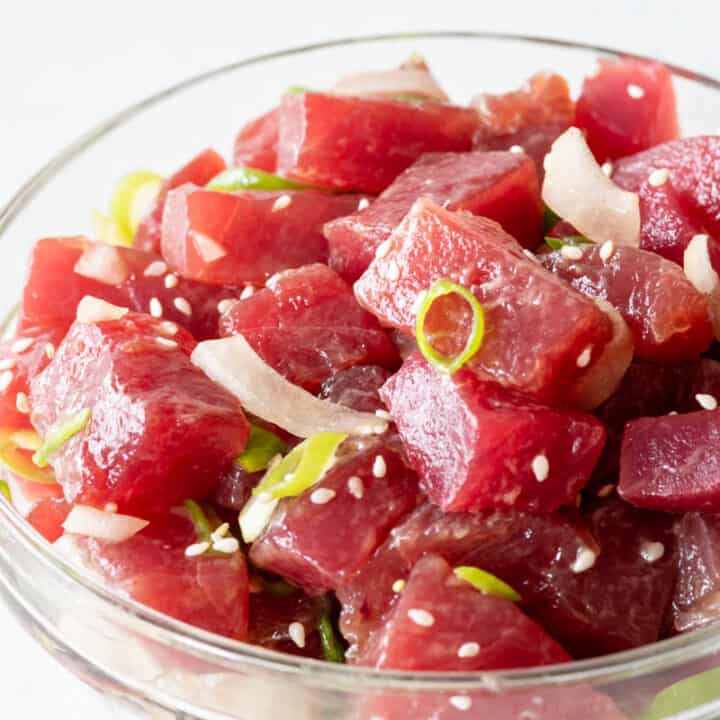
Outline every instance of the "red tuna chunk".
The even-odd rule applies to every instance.
[[[636,358],[652,362],[676,364],[691,361],[708,349],[713,337],[707,298],[696,290],[679,267],[657,255],[633,247],[616,247],[608,259],[603,259],[600,246],[581,246],[582,257],[576,260],[568,258],[560,251],[539,256],[544,265],[569,283],[580,292],[591,297],[600,297],[610,302],[620,313],[633,334]]]
[[[412,463],[428,496],[445,511],[476,510],[508,507],[539,512],[553,511],[562,505],[572,505],[589,478],[603,447],[605,432],[600,422],[590,415],[545,407],[463,370],[451,376],[440,373],[418,354],[406,361],[400,371],[390,379],[381,392],[400,433]]]
[[[720,412],[703,410],[686,414],[636,419],[626,425],[621,451],[619,492],[624,499],[638,506],[672,512],[691,511],[720,512]]]
[[[320,394],[320,398],[363,412],[375,412],[386,408],[380,397],[379,390],[392,374],[385,369],[377,366],[357,366],[336,372],[323,383]]]
[[[679,130],[671,72],[663,64],[632,58],[625,58],[621,60],[600,60],[598,72],[584,80],[582,92],[577,102],[575,125],[583,131],[589,146],[599,162],[625,157],[678,137]]]
[[[694,235],[708,232],[714,238],[720,238],[720,136],[699,136],[669,142],[646,151],[623,159],[615,164],[612,180],[624,189],[638,193],[640,200],[641,226],[641,247],[658,253],[682,265],[684,250]],[[664,169],[669,171],[667,181],[660,185],[649,183],[651,172]]]
[[[337,195],[313,191],[253,192],[228,193],[187,185],[169,193],[163,218],[162,245],[163,256],[181,276],[209,283],[241,285],[245,283],[263,284],[272,275],[279,271],[316,262],[326,262],[328,255],[327,242],[322,233],[323,223],[356,210],[359,197],[351,195]]]
[[[404,170],[426,152],[469,151],[477,121],[476,114],[471,109],[431,102],[407,102],[344,96],[307,92],[296,95],[285,95],[280,106],[277,169],[279,174],[313,185],[373,193],[380,193]]]
[[[378,445],[348,459],[332,468],[322,481],[298,496],[281,502],[264,534],[252,545],[250,556],[254,564],[263,569],[282,576],[311,593],[316,594],[336,587],[363,566],[399,520],[416,506],[418,498],[417,481],[413,472],[405,466],[399,454],[386,445]],[[320,489],[332,491],[331,499],[324,503],[313,502],[313,493]],[[376,471],[379,462],[383,464],[384,474]]]
[[[531,667],[570,661],[570,656],[545,630],[527,617],[512,601],[493,595],[484,594],[465,581],[455,576],[450,565],[437,555],[430,555],[421,559],[414,567],[395,607],[389,616],[384,628],[375,636],[373,651],[366,660],[375,667],[401,670],[428,671],[471,671]],[[470,657],[460,657],[460,648],[467,643],[476,643],[480,650]]]
[[[484,306],[485,334],[481,348],[468,364],[472,369],[485,374],[506,386],[523,391],[543,401],[552,403],[573,401],[577,383],[594,368],[614,333],[610,319],[592,300],[584,297],[524,254],[521,247],[492,220],[446,211],[425,198],[416,202],[406,217],[390,238],[388,252],[374,261],[354,286],[358,301],[386,324],[413,335],[420,292],[426,292],[439,278],[447,278],[470,289]],[[464,343],[469,320],[466,301],[450,296],[445,303],[434,303],[444,311],[428,313],[426,331],[438,349],[445,354],[455,354]]]
[[[359,306],[350,287],[335,272],[325,265],[313,264],[294,270],[285,271],[276,276],[267,287],[236,303],[220,319],[220,334],[226,336],[240,333],[266,362],[292,382],[314,393],[333,372],[358,365],[375,364],[393,369],[399,365],[399,358],[393,344],[374,316]]]
[[[532,249],[542,241],[542,206],[537,173],[533,164],[527,157],[515,153],[493,152],[437,153],[425,155],[399,176],[369,207],[327,224],[324,230],[330,248],[330,265],[348,281],[353,282],[367,269],[377,249],[390,235],[419,197],[424,196],[452,211],[464,210],[495,220],[524,246]]]
[[[161,226],[164,207],[169,191],[187,183],[191,183],[201,186],[205,185],[227,167],[225,161],[218,153],[211,149],[207,149],[200,153],[166,180],[161,187],[158,197],[153,205],[141,222],[136,231],[133,241],[133,247],[148,252],[159,253],[161,244]]]
[[[49,497],[42,499],[32,507],[26,517],[27,521],[47,540],[52,543],[62,536],[64,531],[62,526],[70,511],[72,506],[67,503],[63,497]]]
[[[189,353],[194,344],[191,337],[181,330],[170,341],[163,333],[161,322],[146,316],[130,313],[120,319],[89,323],[74,323],[49,366],[31,382],[32,422],[42,437],[85,408],[92,409],[91,421],[49,458],[68,502],[80,502],[100,507],[113,501],[121,510],[140,515],[164,511],[188,497],[205,497],[244,448],[249,429],[238,400],[210,380],[190,362]]]
[[[260,169],[271,173],[275,171],[277,153],[278,131],[278,110],[275,109],[266,113],[247,124],[240,130],[235,140],[233,158],[234,165],[238,167],[250,167]]]
[[[216,337],[219,316],[218,303],[224,299],[237,298],[239,289],[227,287],[215,287],[180,278],[168,271],[167,264],[155,255],[128,248],[104,245],[81,237],[68,238],[49,238],[38,241],[34,247],[23,296],[20,325],[21,329],[33,327],[57,327],[65,332],[75,318],[77,305],[84,296],[90,295],[137,312],[162,314],[162,318],[184,327],[199,340]],[[79,273],[76,269],[84,258],[93,257],[96,253],[102,255],[108,276],[102,281]]]
[[[84,565],[102,576],[117,590],[128,593],[135,600],[176,619],[202,629],[239,640],[247,639],[248,619],[248,578],[245,557],[241,552],[220,556],[207,554],[189,558],[185,556],[185,548],[198,541],[191,523],[183,517],[171,514],[163,518],[152,521],[142,532],[123,542],[111,543],[87,537],[71,536],[73,548]]]

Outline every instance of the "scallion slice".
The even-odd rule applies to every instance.
[[[250,433],[247,444],[242,454],[237,458],[236,463],[249,473],[258,472],[267,468],[273,458],[278,454],[283,455],[287,450],[287,445],[283,440],[273,433],[259,426],[251,424]]]
[[[543,216],[543,224],[544,232],[550,231],[554,226],[563,219],[553,211],[548,205],[544,205]]]
[[[136,170],[122,177],[116,186],[110,202],[110,218],[116,222],[123,236],[125,245],[132,245],[133,238],[138,225],[142,218],[150,208],[157,197],[164,179],[156,173],[146,170]]]
[[[477,353],[482,343],[484,334],[484,314],[481,304],[469,290],[447,279],[441,279],[436,281],[426,294],[416,318],[416,338],[419,349],[425,358],[440,371],[452,375]],[[466,343],[461,353],[453,357],[443,355],[434,349],[425,335],[424,329],[425,319],[433,304],[437,299],[448,294],[456,294],[463,298],[469,304],[473,314],[472,326]]]
[[[327,611],[323,611],[318,627],[318,632],[320,637],[323,655],[324,659],[329,662],[340,663],[345,663],[345,655],[344,650],[336,634],[331,620]]]
[[[291,95],[297,95],[305,93],[310,90],[305,86],[297,85],[292,85],[287,87],[284,94]]]
[[[44,440],[42,445],[34,454],[32,460],[38,467],[43,468],[47,466],[49,457],[59,449],[69,440],[84,429],[90,420],[92,413],[91,408],[85,408],[71,417],[60,426],[49,434]]]
[[[459,566],[454,569],[454,574],[459,578],[469,583],[478,590],[485,594],[494,595],[515,602],[521,602],[521,596],[510,586],[495,576],[479,568],[471,566]]]
[[[12,502],[12,498],[10,489],[6,481],[0,479],[0,493],[10,502]]]
[[[233,192],[245,190],[280,191],[285,190],[319,189],[312,186],[296,182],[262,170],[250,167],[239,167],[225,170],[211,180],[207,185],[208,189],[226,192]]]
[[[41,440],[35,431],[27,430],[19,430],[0,433],[0,465],[12,473],[30,482],[46,484],[56,484],[56,479],[51,468],[39,468],[24,451],[37,451],[41,446]]]
[[[208,519],[205,513],[199,504],[193,500],[189,499],[184,501],[183,505],[189,514],[199,542],[211,542],[212,530]]]
[[[545,242],[552,250],[561,250],[562,247],[566,245],[574,246],[586,244],[594,244],[593,241],[582,235],[571,235],[569,236],[565,236],[558,238],[547,236],[545,238]]]
[[[279,463],[267,473],[263,479],[253,491],[253,495],[258,496],[266,493],[275,498],[289,497],[298,495],[321,480],[339,446],[347,437],[346,433],[320,432],[308,438],[297,446]]]

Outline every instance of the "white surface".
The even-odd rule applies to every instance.
[[[717,51],[717,31],[720,9],[716,0],[681,2],[658,0],[597,0],[550,2],[488,2],[484,0],[443,2],[370,0],[355,3],[321,0],[244,1],[212,0],[125,0],[121,2],[26,0],[3,6],[3,40],[0,46],[3,92],[0,120],[0,202],[4,202],[23,180],[72,139],[99,120],[127,104],[187,75],[253,54],[329,38],[395,30],[464,29],[503,31],[554,36],[631,49],[711,74],[720,75],[720,56]],[[3,717],[94,719],[112,717],[95,695],[59,667],[16,626],[0,606],[0,662],[3,684]]]

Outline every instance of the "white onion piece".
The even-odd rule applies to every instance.
[[[128,308],[115,305],[103,300],[86,294],[78,304],[76,311],[76,321],[84,323],[91,323],[119,319],[125,316],[129,312]]]
[[[65,520],[62,526],[67,533],[88,536],[112,542],[121,542],[128,539],[147,526],[149,522],[138,517],[106,512],[89,506],[75,505]]]
[[[238,398],[248,412],[276,425],[299,437],[308,437],[319,432],[335,432],[353,434],[380,434],[387,429],[387,422],[370,413],[360,412],[317,398],[298,386],[291,383],[262,360],[241,334],[230,337],[200,342],[191,355],[191,361],[205,372],[212,380],[221,385]]]
[[[254,542],[262,534],[269,523],[276,508],[280,500],[272,497],[268,500],[259,496],[251,496],[239,514],[239,525],[243,539],[248,544]]]
[[[581,131],[572,126],[556,140],[544,161],[545,175],[542,190],[543,201],[556,213],[571,224],[581,233],[597,243],[611,241],[616,245],[638,246],[640,227],[639,199],[637,194],[623,190],[605,175],[592,154]]]
[[[693,285],[700,293],[709,294],[715,290],[720,282],[718,275],[711,263],[708,246],[709,236],[702,234],[693,237],[684,252],[683,264],[685,275]]]
[[[404,96],[410,96],[438,102],[448,102],[449,98],[429,72],[425,69],[411,68],[372,72],[354,73],[342,76],[333,88],[333,92],[340,95],[359,96],[370,95],[387,97]]]
[[[74,272],[84,277],[95,280],[108,285],[118,285],[124,282],[129,274],[129,270],[117,247],[101,243],[92,243],[78,259],[74,267]]]
[[[191,231],[191,238],[201,258],[208,264],[228,255],[226,249],[220,245],[213,239],[201,233]]]

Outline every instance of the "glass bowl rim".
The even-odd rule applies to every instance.
[[[77,567],[58,553],[29,525],[0,493],[0,516],[13,527],[24,547],[53,572],[60,572],[100,599],[174,647],[224,662],[239,660],[254,666],[305,679],[312,677],[312,686],[333,689],[358,686],[411,691],[424,690],[475,690],[479,688],[508,690],[538,688],[546,684],[557,686],[578,682],[605,682],[648,674],[720,649],[720,624],[630,650],[590,659],[537,668],[465,673],[417,672],[383,670],[333,663],[290,655],[220,636],[183,623],[120,595],[87,574],[78,573]],[[0,237],[4,236],[15,218],[47,183],[70,162],[125,122],[167,99],[204,82],[264,62],[310,52],[359,44],[413,39],[432,40],[449,39],[512,42],[590,52],[608,56],[627,56],[663,62],[674,75],[688,79],[713,90],[720,91],[720,80],[658,59],[609,47],[549,37],[497,32],[444,30],[378,34],[342,38],[302,45],[252,56],[199,73],[171,85],[121,110],[83,134],[58,153],[25,182],[0,210]]]

